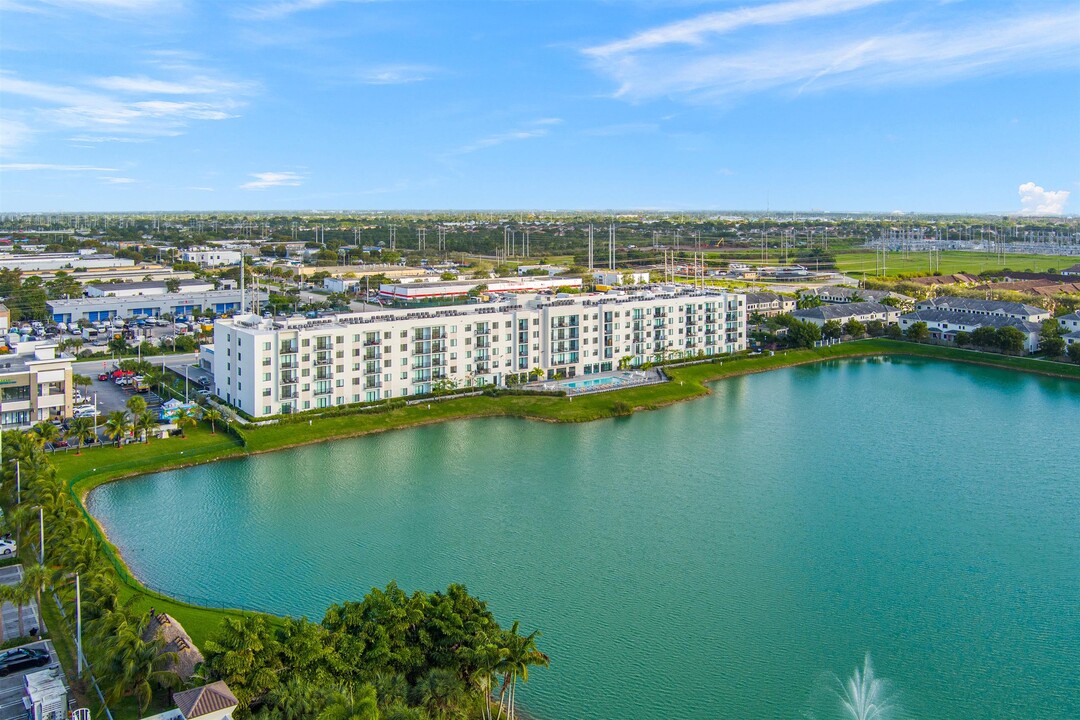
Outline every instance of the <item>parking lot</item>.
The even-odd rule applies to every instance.
[[[3,637],[9,639],[19,637],[18,609],[11,602],[3,602],[0,608],[0,619],[3,629]],[[22,579],[22,565],[13,565],[0,568],[0,585],[17,586]],[[36,605],[32,602],[23,606],[23,626],[25,632],[29,632],[31,628],[37,628],[41,633],[42,623],[38,617]]]
[[[25,720],[27,712],[23,704],[24,682],[23,678],[26,674],[40,671],[53,666],[59,666],[59,659],[50,641],[40,641],[22,646],[29,649],[44,649],[48,651],[52,661],[46,666],[16,671],[4,677],[0,677],[0,720]]]

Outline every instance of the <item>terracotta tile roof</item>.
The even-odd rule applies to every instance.
[[[237,700],[224,681],[218,681],[205,686],[175,693],[172,698],[186,720],[191,720],[238,705]]]

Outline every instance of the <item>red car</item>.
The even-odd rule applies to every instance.
[[[97,379],[100,381],[107,381],[111,378],[110,377],[108,373],[102,373],[98,375]]]

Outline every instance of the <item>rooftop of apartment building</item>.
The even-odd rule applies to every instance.
[[[435,309],[389,309],[372,312],[326,313],[314,318],[299,316],[266,318],[253,315],[236,317],[218,322],[255,330],[271,331],[287,329],[307,329],[321,327],[342,327],[399,320],[442,319],[479,316],[521,310],[577,306],[590,307],[665,299],[716,298],[732,294],[716,288],[696,289],[686,286],[636,286],[633,291],[583,294],[560,298],[547,295],[517,295],[498,303],[458,304]]]
[[[948,309],[967,312],[1002,314],[1037,315],[1048,313],[1045,309],[1021,303],[995,300],[986,300],[945,296],[919,301],[918,307],[923,308],[927,307],[941,309]]]

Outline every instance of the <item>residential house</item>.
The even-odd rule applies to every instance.
[[[1080,264],[1077,264],[1062,270],[1059,274],[1070,276],[1080,276]]]
[[[1024,348],[1028,352],[1034,352],[1038,350],[1041,327],[1041,322],[1033,322],[1002,314],[981,314],[948,309],[924,309],[900,316],[900,327],[906,332],[909,327],[918,322],[926,323],[932,339],[950,343],[955,342],[955,335],[959,332],[971,333],[981,327],[999,328],[1009,326],[1019,329],[1025,336]]]
[[[752,292],[746,294],[747,310],[748,316],[756,313],[765,317],[769,317],[792,312],[796,309],[796,301],[792,298],[771,292]]]
[[[1001,316],[1036,323],[1040,322],[1051,317],[1050,312],[1045,309],[1017,302],[1013,302],[941,296],[920,301],[916,304],[916,311],[935,310],[946,310],[980,316]]]
[[[882,303],[884,299],[891,298],[903,306],[910,307],[914,305],[915,299],[909,296],[889,291],[856,288],[845,286],[822,286],[822,287],[806,289],[799,292],[800,297],[816,297],[827,303],[841,304],[855,302],[865,302]]]
[[[1069,314],[1057,317],[1058,324],[1061,326],[1063,332],[1067,334],[1080,331],[1080,313],[1074,312]]]
[[[870,302],[853,302],[844,304],[829,304],[811,308],[795,310],[792,315],[801,320],[821,326],[830,321],[835,321],[844,324],[851,320],[855,320],[864,324],[876,320],[888,325],[896,324],[900,316],[900,310],[891,306]]]

